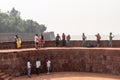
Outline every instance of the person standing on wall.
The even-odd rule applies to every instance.
[[[57,34],[56,39],[56,47],[58,47],[59,46],[59,42],[61,38],[60,38],[59,34]]]
[[[35,47],[37,50],[39,46],[39,38],[37,33],[34,37]]]
[[[82,35],[82,47],[85,47],[86,45],[86,37],[84,33]]]
[[[66,37],[64,33],[62,35],[62,46],[66,46]]]
[[[40,69],[41,63],[39,59],[37,57],[36,64],[36,74],[39,75],[40,71]]]
[[[40,46],[41,48],[44,47],[45,42],[43,34],[41,34],[40,39]]]
[[[31,64],[30,60],[28,60],[27,65],[27,74],[30,79],[31,77]]]
[[[19,38],[17,34],[15,37],[16,44],[17,46],[16,45],[17,49],[21,48],[21,39],[20,36]]]
[[[100,45],[100,41],[101,37],[99,33],[95,35],[96,37],[97,43],[97,47],[101,46]]]
[[[112,40],[114,36],[113,37],[112,32],[110,32],[109,39],[109,46],[112,47]]]
[[[67,46],[70,46],[70,39],[71,39],[70,35],[67,35],[66,40],[67,38],[66,44],[67,42]]]

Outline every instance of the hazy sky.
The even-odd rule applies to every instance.
[[[87,34],[95,34],[99,32],[101,34],[109,34],[109,32],[113,32],[113,34],[120,34],[120,0],[0,0],[0,8],[2,12],[6,12],[11,10],[14,7],[19,11],[21,12],[21,17],[24,19],[32,19],[35,21],[36,21],[41,24],[45,24],[47,27],[47,31],[53,31],[56,33],[60,33],[60,34],[64,32],[64,33],[74,35],[81,35],[84,31],[86,35]]]

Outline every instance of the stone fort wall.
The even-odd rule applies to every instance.
[[[69,47],[59,47],[55,47],[55,41],[46,41],[45,48],[42,48],[38,50],[34,49],[34,42],[32,41],[27,41],[22,43],[22,49],[15,49],[15,44],[14,42],[6,42],[0,43],[0,69],[12,75],[17,76],[26,75],[27,68],[26,65],[28,59],[31,60],[32,64],[32,74],[36,73],[35,72],[35,61],[38,57],[41,60],[42,64],[41,68],[41,72],[44,73],[46,72],[46,63],[47,59],[50,59],[52,63],[51,65],[52,67],[52,72],[59,72],[68,71],[87,72],[92,72],[105,73],[116,74],[120,74],[120,48],[119,50],[120,44],[119,46],[120,41],[119,40],[113,41],[113,47],[115,48],[105,48],[108,47],[108,41],[101,41],[101,47],[87,47],[83,48],[81,47],[82,41],[71,41]],[[97,43],[94,41],[87,41],[87,43],[90,43],[94,45]],[[11,50],[9,49],[14,49],[14,50],[9,51]],[[4,51],[1,49],[5,49]],[[60,45],[61,46],[61,42]],[[10,50],[7,50],[8,49]]]
[[[120,51],[118,48],[114,49],[108,48],[74,48],[71,47],[67,48],[44,48],[37,50],[33,49],[29,50],[25,50],[25,49],[15,51],[7,52],[0,52],[0,69],[12,75],[17,76],[26,75],[27,73],[27,68],[26,66],[28,58],[31,61],[32,65],[32,74],[36,73],[35,72],[35,62],[37,58],[39,58],[41,62],[42,66],[41,67],[41,73],[46,73],[46,63],[47,59],[50,59],[52,63],[51,64],[51,71],[54,72],[62,72],[66,71],[85,72],[105,73],[114,74],[120,75]]]

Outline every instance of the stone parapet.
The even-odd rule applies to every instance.
[[[1,42],[0,45],[0,49],[15,49],[16,47],[15,48],[16,44],[15,42]],[[32,41],[26,41],[22,42],[22,48],[34,48],[34,42]],[[70,45],[69,43],[68,47],[82,47],[82,41],[70,41]],[[46,41],[45,44],[44,48],[45,47],[55,47],[56,46],[55,41]],[[86,47],[96,47],[96,41],[92,41],[94,40],[90,41],[86,41]],[[105,40],[104,40],[100,42],[100,47],[109,47],[109,41]],[[114,40],[113,43],[113,47],[120,47],[120,40]],[[62,41],[60,41],[60,43],[59,47],[62,47]]]

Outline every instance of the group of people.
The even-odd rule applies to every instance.
[[[36,63],[35,61],[36,70],[36,74],[39,75],[40,73],[41,66],[41,62],[37,57]],[[31,69],[32,65],[30,61],[31,60],[28,60],[27,65],[27,75],[30,79],[31,75]],[[51,66],[51,61],[49,60],[48,59],[46,63],[47,67],[47,74],[51,73],[50,72]]]
[[[95,35],[97,44],[97,48],[98,46],[99,48],[100,44],[101,37],[99,33]],[[112,41],[114,37],[112,34],[112,32],[110,32],[109,37],[109,47],[112,47]],[[85,47],[86,45],[86,37],[84,33],[82,35],[82,46]]]
[[[35,47],[37,49],[40,47],[44,47],[45,42],[44,37],[41,33],[40,38],[37,33],[34,37]]]
[[[44,47],[45,42],[44,37],[41,33],[40,38],[37,33],[34,37],[35,47],[37,49],[40,47]],[[17,36],[19,35],[15,35],[15,44],[16,42],[15,47],[18,49],[22,48],[21,47],[22,42],[20,37]]]
[[[62,46],[69,46],[70,40],[71,39],[70,35],[68,35],[66,36],[63,32],[62,37],[62,39],[61,39],[59,34],[57,34],[56,39],[56,47],[60,46],[60,40],[62,40]]]
[[[59,34],[57,34],[56,39],[55,43],[56,41],[56,47],[60,46],[60,39],[62,42],[62,46],[64,47],[65,46],[69,46],[70,44],[70,42],[71,36],[69,35],[66,36],[63,32],[62,36],[62,40]],[[35,47],[37,49],[40,47],[44,47],[45,42],[44,37],[41,33],[40,38],[37,33],[34,37]],[[19,35],[15,35],[16,48],[19,48],[17,49],[21,48],[21,46],[22,42],[20,37],[17,36]],[[100,43],[101,37],[99,33],[95,35],[96,37],[96,41],[97,45],[95,46],[99,47],[100,45]],[[86,37],[84,33],[82,35],[82,46],[85,47],[87,46],[86,41]],[[109,46],[112,47],[112,42],[114,35],[113,37],[112,32],[110,32],[109,37]]]

